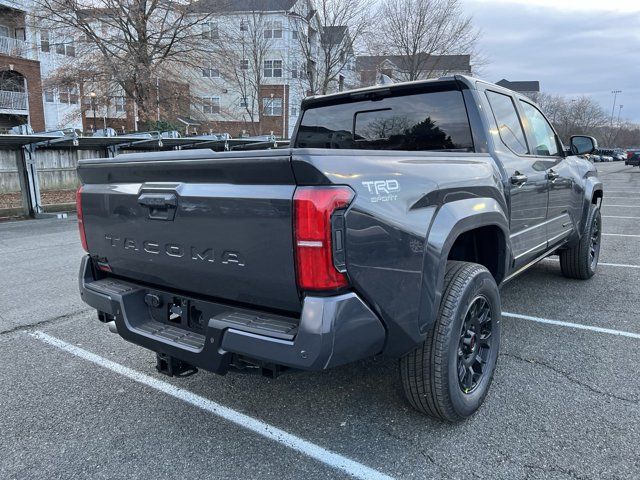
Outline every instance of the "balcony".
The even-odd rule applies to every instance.
[[[9,56],[30,59],[34,59],[33,48],[28,42],[11,37],[0,36],[0,53]]]
[[[28,95],[26,92],[22,92],[6,91],[0,90],[0,110],[10,110],[17,113],[24,113],[28,112]]]

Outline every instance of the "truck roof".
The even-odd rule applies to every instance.
[[[455,75],[453,76],[447,76],[431,79],[402,82],[382,85],[377,85],[355,89],[324,95],[318,95],[306,97],[302,102],[302,109],[307,108],[312,105],[338,103],[344,100],[351,100],[361,98],[369,98],[378,94],[385,96],[397,91],[411,90],[425,86],[431,86],[437,89],[440,85],[443,89],[476,89],[476,84],[480,82],[486,85],[490,85],[493,89],[523,98],[527,98],[517,92],[488,81],[465,75]]]

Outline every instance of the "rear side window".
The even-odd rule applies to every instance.
[[[521,155],[529,153],[523,129],[513,101],[509,96],[495,92],[487,91],[486,93],[498,126],[499,135],[503,143],[511,150],[515,153]]]
[[[379,100],[364,100],[305,109],[299,128],[295,146],[305,148],[392,150],[421,151],[473,151],[473,143],[466,110],[461,92],[457,91],[443,91],[387,97]]]

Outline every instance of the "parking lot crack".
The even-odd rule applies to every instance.
[[[634,405],[638,405],[639,401],[637,398],[630,398],[604,391],[597,388],[587,383],[580,381],[566,372],[546,362],[533,358],[526,358],[510,353],[502,353],[499,355],[518,360],[524,362],[541,366],[546,368],[567,379],[572,383],[580,386],[596,394],[601,395],[620,401],[633,404]]]
[[[544,473],[546,478],[547,474],[556,473],[560,473],[565,475],[573,479],[578,480],[589,480],[593,477],[582,476],[573,470],[557,466],[544,466],[538,465],[524,464],[523,467],[528,470],[538,470]],[[529,476],[527,474],[527,479]]]
[[[66,320],[75,316],[79,314],[85,313],[94,310],[91,308],[84,308],[66,314],[43,320],[30,324],[20,325],[10,328],[6,330],[0,331],[0,336],[4,336],[12,334],[18,332],[28,331],[37,328],[54,324]]]
[[[421,455],[425,458],[425,460],[436,468],[441,471],[445,478],[453,478],[451,474],[448,472],[446,468],[438,464],[432,456],[427,452],[422,450],[418,450]]]

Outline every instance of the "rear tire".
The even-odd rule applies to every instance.
[[[491,384],[499,352],[501,309],[499,292],[494,278],[486,268],[478,264],[458,261],[449,261],[446,268],[443,294],[437,318],[425,341],[415,349],[400,359],[400,373],[405,394],[410,404],[417,410],[430,416],[452,422],[461,420],[474,414],[482,404]]]
[[[579,244],[570,249],[560,251],[560,265],[562,274],[568,278],[585,280],[591,278],[596,272],[599,259],[601,239],[601,214],[598,205],[591,204],[585,225],[585,229]]]

